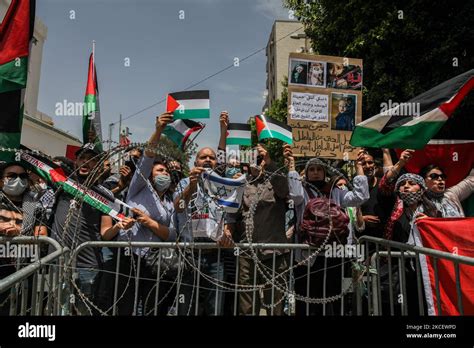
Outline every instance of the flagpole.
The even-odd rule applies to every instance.
[[[184,144],[186,145],[184,146],[182,151],[185,152],[189,146],[189,145],[193,143],[194,141],[203,130],[205,128],[205,124],[200,122],[199,122],[203,127],[200,129],[194,137],[193,139],[188,140],[188,145]]]
[[[92,79],[95,87],[96,76],[95,78],[95,40],[92,40]],[[95,131],[93,126],[93,122],[90,122],[89,131],[90,131],[94,130],[95,133]],[[97,134],[96,134],[94,139],[93,142],[96,143],[97,138]]]
[[[121,146],[122,127],[122,114],[120,114],[119,123],[119,146]],[[122,166],[122,151],[120,151],[119,154],[119,159],[118,164],[119,162],[119,167]]]
[[[95,45],[96,41],[94,40],[92,40],[92,61],[93,73],[92,71],[93,77],[94,82],[95,80]]]

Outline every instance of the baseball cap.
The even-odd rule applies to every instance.
[[[98,144],[90,143],[85,143],[80,149],[76,151],[75,155],[78,156],[82,153],[85,152],[91,152],[95,154],[95,155],[99,155],[102,154],[102,150],[99,149],[97,145]]]

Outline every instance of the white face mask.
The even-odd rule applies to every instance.
[[[3,191],[7,194],[13,196],[18,196],[24,193],[28,185],[28,183],[26,179],[22,179],[18,177],[14,179],[9,179],[5,178],[4,181]]]

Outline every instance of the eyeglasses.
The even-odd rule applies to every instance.
[[[6,178],[11,179],[15,179],[19,177],[21,178],[19,179],[28,179],[29,177],[30,176],[26,173],[19,173],[21,174],[15,173],[8,173],[3,177]]]
[[[428,176],[431,180],[435,180],[439,178],[442,180],[446,180],[447,176],[445,174],[441,174],[433,173]]]

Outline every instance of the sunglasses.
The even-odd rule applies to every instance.
[[[21,174],[13,173],[8,173],[3,177],[10,179],[15,179],[19,177],[21,179],[28,179],[29,177],[30,176],[26,173],[19,173]]]
[[[442,180],[446,180],[447,176],[444,174],[439,174],[433,173],[428,176],[431,180],[435,180],[439,178]]]

